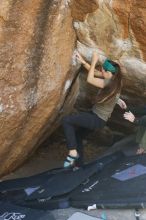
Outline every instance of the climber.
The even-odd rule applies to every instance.
[[[136,153],[137,154],[142,154],[146,152],[146,106],[139,106],[141,107],[136,107],[130,108],[130,111],[129,112],[125,112],[124,114],[124,118],[129,121],[137,125],[138,127],[136,134],[136,143],[138,143],[138,149]],[[140,117],[135,117],[138,116]]]
[[[88,134],[97,128],[100,129],[104,127],[107,121],[110,117],[116,103],[122,108],[126,110],[126,104],[123,100],[119,98],[122,86],[122,76],[119,64],[108,59],[106,59],[102,65],[102,70],[98,72],[95,68],[96,64],[99,60],[97,53],[93,52],[92,56],[91,65],[85,61],[85,60],[77,51],[76,57],[79,62],[88,70],[87,81],[90,84],[98,88],[98,94],[96,99],[96,103],[93,106],[92,110],[89,112],[81,112],[73,115],[69,115],[64,117],[62,122],[65,136],[69,152],[64,162],[64,168],[73,167],[79,159],[82,165],[83,152],[82,139]]]

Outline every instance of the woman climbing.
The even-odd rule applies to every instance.
[[[131,108],[129,112],[125,112],[124,117],[127,120],[137,125],[138,127],[136,134],[136,143],[138,143],[138,148],[136,154],[141,154],[146,153],[146,106],[141,106],[143,107],[135,107]],[[134,116],[136,115],[140,117],[138,117]]]
[[[98,72],[95,68],[97,61],[99,60],[96,52],[93,52],[92,58],[91,65],[86,62],[82,56],[78,52],[76,55],[77,59],[88,71],[87,82],[99,89],[98,96],[97,94],[96,102],[93,107],[91,112],[81,112],[73,115],[65,116],[63,119],[63,126],[69,152],[64,162],[64,168],[68,168],[74,166],[79,158],[83,158],[83,153],[82,138],[90,132],[98,128],[99,129],[104,127],[107,121],[110,117],[116,103],[122,108],[125,109],[127,107],[124,101],[119,98],[121,90],[122,84],[122,76],[119,64],[110,60],[106,59],[102,65],[102,70]],[[81,164],[83,162],[80,160]]]

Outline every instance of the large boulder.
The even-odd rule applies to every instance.
[[[67,95],[70,90],[74,76],[74,69],[72,65],[72,56],[75,45],[76,38],[72,24],[71,12],[67,0],[26,0],[28,1],[1,0],[0,5],[0,158],[1,164],[0,171],[0,175],[4,175],[19,166],[37,147],[44,139],[46,135],[51,134],[58,124],[59,118],[63,113],[63,109]],[[74,93],[69,97],[67,109],[70,110],[77,94],[78,89],[75,86]]]

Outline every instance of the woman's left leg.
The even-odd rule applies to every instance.
[[[76,162],[76,166],[80,166],[79,167],[83,165],[84,163],[84,149],[83,140],[87,138],[86,137],[92,132],[92,130],[84,128],[79,128],[79,130],[78,128],[76,132],[77,142],[77,151],[79,155],[79,157],[77,161]]]

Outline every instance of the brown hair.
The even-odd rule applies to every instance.
[[[96,98],[96,102],[98,103],[102,103],[109,100],[117,94],[120,93],[122,86],[122,75],[121,70],[119,64],[115,62],[110,60],[110,63],[116,68],[116,72],[114,74],[113,79],[111,79],[111,81],[105,88],[101,89],[101,90],[97,97]]]

